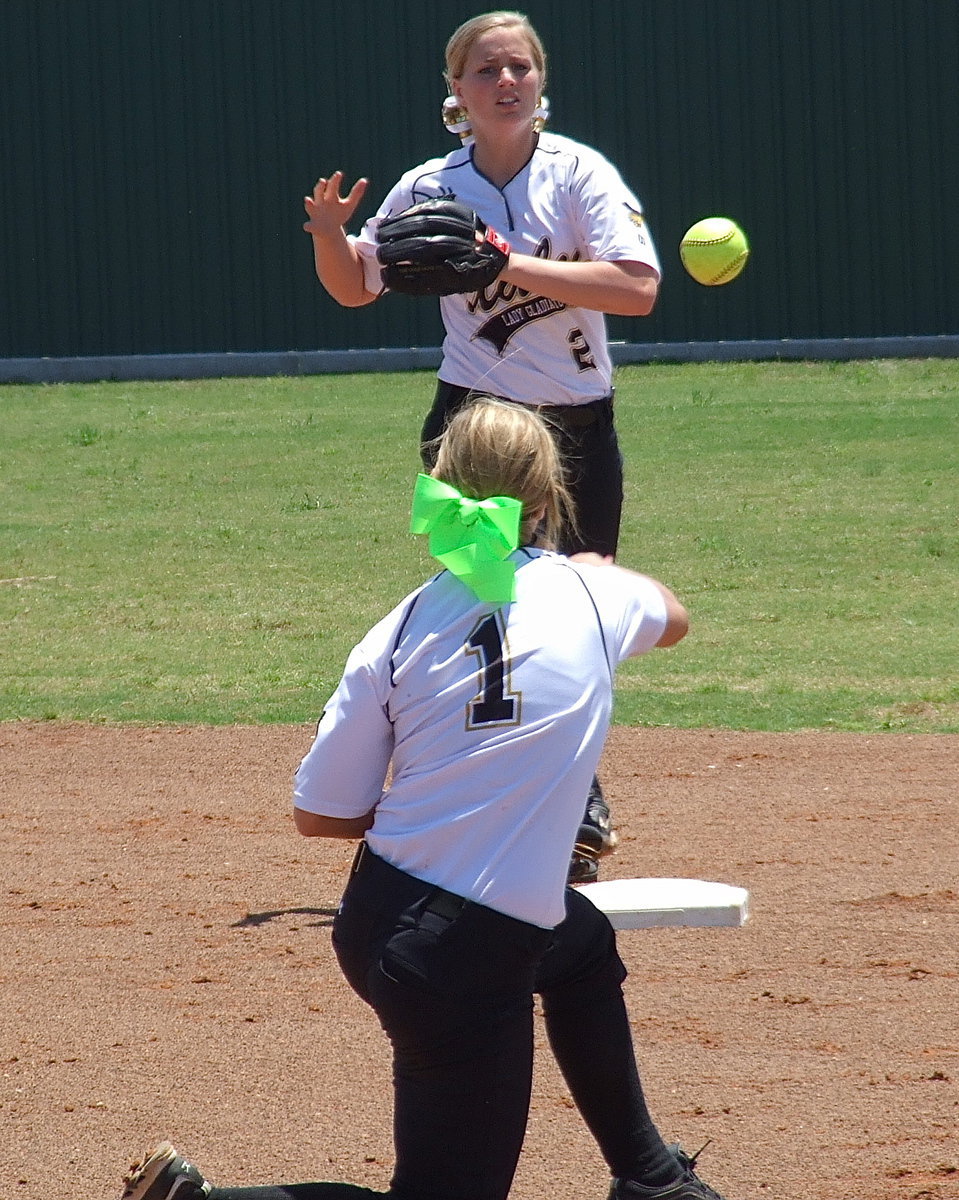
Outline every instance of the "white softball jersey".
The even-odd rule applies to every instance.
[[[471,147],[463,147],[406,172],[359,234],[350,239],[362,257],[367,290],[377,294],[383,289],[376,254],[376,228],[380,221],[428,198],[450,197],[472,208],[486,223],[501,233],[518,253],[563,261],[626,261],[643,263],[660,273],[659,259],[639,201],[616,169],[600,152],[564,136],[543,132],[528,164],[501,189],[475,169]],[[499,281],[480,292],[439,298],[446,335],[438,377],[446,383],[488,392],[516,401],[557,405],[583,403],[602,398],[611,391],[612,371],[604,314],[564,304]]]
[[[375,854],[415,877],[532,924],[551,929],[564,918],[564,886],[585,797],[600,757],[611,718],[614,670],[621,660],[653,649],[667,626],[666,604],[660,589],[649,580],[617,567],[576,564],[556,553],[524,548],[516,551],[516,601],[500,607],[481,602],[457,577],[443,571],[405,599],[352,649],[341,681],[324,710],[315,739],[295,774],[294,805],[329,817],[354,818],[376,809],[366,840]]]

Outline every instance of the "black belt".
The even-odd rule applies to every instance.
[[[536,405],[530,406],[547,420],[568,428],[586,428],[601,421],[610,422],[612,415],[612,395],[601,399],[583,404],[555,405]]]
[[[606,396],[593,401],[561,405],[539,404],[511,400],[507,402],[530,408],[558,426],[569,428],[585,428],[602,421],[607,424],[612,423],[613,396],[613,392]],[[448,414],[455,412],[465,404],[473,394],[471,389],[438,380],[437,403],[442,404]],[[496,396],[497,399],[508,399]]]
[[[399,899],[401,903],[411,903],[428,896],[428,901],[423,910],[451,921],[460,915],[470,901],[444,889],[419,880],[389,863],[370,850],[366,842],[362,841],[357,850],[351,869],[351,877],[362,877],[364,885],[368,885],[389,901]]]
[[[352,889],[357,888],[357,900],[365,907],[374,911],[392,913],[416,905],[419,912],[436,918],[435,931],[441,932],[460,916],[485,930],[515,941],[519,938],[524,945],[534,944],[544,953],[552,937],[552,931],[523,921],[419,879],[392,865],[372,851],[363,840],[357,849],[344,899],[346,903]]]

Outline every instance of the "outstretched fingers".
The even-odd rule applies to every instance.
[[[328,234],[342,228],[353,216],[370,182],[364,177],[359,178],[350,189],[346,196],[342,196],[343,172],[338,170],[329,176],[318,179],[311,194],[304,197],[304,205],[308,218],[303,228],[306,232],[318,235]]]

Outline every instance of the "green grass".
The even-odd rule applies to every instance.
[[[351,644],[433,567],[422,542],[406,532],[418,430],[434,388],[430,373],[2,388],[0,397],[0,718],[219,723],[313,720],[333,688]],[[620,559],[667,581],[690,607],[694,629],[682,645],[623,666],[615,716],[620,723],[778,730],[809,728],[959,732],[959,523],[959,362],[886,360],[843,364],[705,364],[622,368],[617,376],[617,418],[627,464],[627,504]]]

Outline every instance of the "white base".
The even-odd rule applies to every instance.
[[[726,884],[691,879],[649,878],[636,878],[593,882],[578,887],[609,919],[616,930],[677,926],[696,927],[719,926],[741,926],[748,918],[749,894],[746,889]]]

